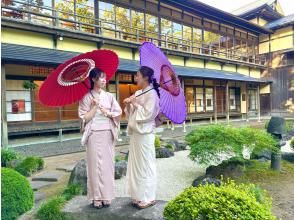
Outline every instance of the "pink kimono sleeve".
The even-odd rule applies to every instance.
[[[84,119],[84,115],[88,112],[90,111],[91,105],[91,99],[89,95],[87,94],[82,98],[84,99],[80,100],[78,110],[79,117],[83,120]]]
[[[112,116],[113,122],[114,122],[117,127],[118,125],[119,124],[122,112],[122,110],[120,106],[117,101],[112,94],[108,94],[111,96],[111,108],[110,113]]]

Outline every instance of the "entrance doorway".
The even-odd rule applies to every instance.
[[[119,84],[118,89],[119,87],[119,102],[121,103],[119,103],[123,110],[125,108],[125,104],[124,106],[123,100],[129,97],[134,94],[138,89],[139,91],[139,87],[137,85],[133,84]],[[125,114],[124,111],[122,117],[125,118]]]
[[[226,91],[225,87],[216,87],[216,101],[217,109],[217,113],[221,114],[225,114],[226,110]]]

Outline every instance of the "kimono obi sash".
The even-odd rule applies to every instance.
[[[91,126],[91,130],[93,131],[104,130],[111,130],[112,128],[112,124],[111,119],[103,115],[99,109],[98,109],[95,115],[92,120]]]

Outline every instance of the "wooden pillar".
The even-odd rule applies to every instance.
[[[7,121],[6,102],[6,80],[5,67],[3,63],[1,66],[1,106],[2,104],[1,111],[1,148],[4,148],[8,147],[8,134]]]
[[[213,97],[214,103],[214,119],[216,125],[217,123],[217,95],[216,94],[217,90],[216,81],[214,81],[214,93],[213,91],[214,99]]]
[[[119,88],[119,73],[115,73],[115,79],[116,95],[116,99],[118,103],[120,103],[120,99]],[[118,132],[119,136],[117,140],[119,142],[123,141],[122,140],[120,136],[121,132],[121,127],[119,122],[118,128]]]
[[[260,105],[261,107],[260,102],[260,84],[258,84],[257,89],[257,104],[258,118],[258,122],[261,122],[261,110],[260,107],[261,109]]]
[[[248,89],[248,85],[246,82],[246,91],[245,89],[246,93],[246,120],[248,123],[249,119],[249,113],[248,115],[249,107],[249,98]]]
[[[229,81],[226,81],[226,120],[229,125],[229,116],[230,118],[229,111],[230,110],[229,107],[230,106],[229,99]]]
[[[181,82],[181,86],[184,92],[185,92],[185,89],[184,80],[182,77]],[[184,121],[183,124],[183,132],[186,132],[186,121]]]
[[[94,13],[95,23],[94,21],[95,25],[95,33],[97,34],[101,34],[101,32],[100,28],[101,28],[99,20],[99,3],[98,1],[94,1]]]
[[[119,94],[120,96],[119,91],[119,73],[116,73],[115,76],[115,80],[116,94],[116,98],[118,103],[120,103],[120,98]]]

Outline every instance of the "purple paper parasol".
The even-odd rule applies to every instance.
[[[160,85],[160,108],[162,113],[169,119],[174,123],[179,124],[183,123],[186,118],[186,105],[184,93],[179,80],[177,76],[173,67],[167,58],[161,50],[153,44],[149,42],[144,42],[140,49],[140,66],[148,66],[154,70],[154,75],[157,81]]]

